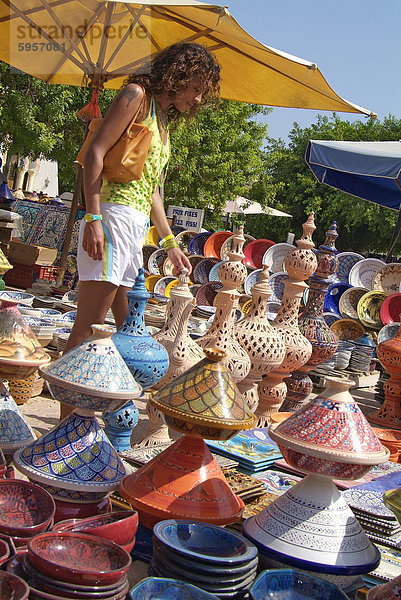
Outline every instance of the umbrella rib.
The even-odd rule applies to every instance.
[[[142,21],[142,20],[139,19],[139,24],[142,28],[148,38],[155,47],[157,52],[161,50],[161,46],[160,46],[152,35]],[[133,16],[135,15],[131,6],[126,4],[126,6]],[[142,12],[140,16],[142,16]]]
[[[114,9],[116,5],[114,2],[108,2],[107,7],[105,21],[103,27],[98,57],[96,63],[96,72],[101,74],[103,69],[104,64],[104,60],[108,42],[108,32],[111,19]]]
[[[74,0],[56,0],[55,2],[51,2],[50,5],[53,8],[60,5],[71,3]],[[26,15],[30,15],[43,10],[43,7],[40,6],[29,9],[27,9],[24,14]],[[17,15],[10,15],[12,14],[0,19],[0,24],[6,22],[11,21],[15,18],[17,18]],[[6,0],[1,0],[4,4],[10,8],[10,3]]]
[[[126,4],[126,7],[134,18],[122,39],[120,41],[118,45],[111,55],[107,62],[104,66],[104,70],[106,70],[112,62],[118,53],[135,26],[136,26],[141,16],[145,10],[145,6],[142,7],[139,12],[135,14],[131,7]]]

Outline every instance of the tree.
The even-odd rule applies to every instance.
[[[208,209],[205,220],[205,226],[213,229],[222,227],[221,210],[227,202],[239,195],[246,196],[252,185],[262,177],[263,167],[263,154],[261,147],[266,140],[267,125],[254,120],[255,116],[269,113],[271,109],[254,105],[222,100],[218,108],[212,107],[201,109],[196,120],[180,124],[171,137],[171,157],[165,184],[165,205],[169,204]]]
[[[88,90],[72,86],[52,85],[11,68],[7,64],[0,62],[0,137],[4,148],[8,153],[35,159],[41,157],[58,162],[59,180],[60,191],[71,191],[74,187],[74,174],[73,161],[83,141],[85,126],[76,115],[77,111],[88,103],[90,95]],[[104,91],[100,95],[101,109],[105,110],[116,92]]]

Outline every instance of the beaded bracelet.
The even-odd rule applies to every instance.
[[[175,238],[174,238],[170,240],[169,240],[163,245],[163,249],[166,251],[167,251],[174,248],[179,248],[179,244],[177,242]]]
[[[168,235],[160,241],[159,245],[164,248],[165,243],[170,240],[175,238],[173,234],[170,234]]]

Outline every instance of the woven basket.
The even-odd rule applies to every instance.
[[[39,375],[37,370],[36,372],[27,378],[23,379],[13,380],[8,381],[9,386],[9,390],[11,395],[17,404],[22,404],[28,401],[32,397],[39,396],[43,388],[44,381]]]

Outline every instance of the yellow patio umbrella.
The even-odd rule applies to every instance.
[[[231,100],[274,106],[358,113],[373,116],[372,112],[343,99],[330,87],[315,64],[264,45],[247,33],[236,21],[227,8],[191,0],[145,0],[139,3],[132,0],[110,2],[101,0],[4,0],[0,4],[0,60],[47,82],[80,86],[84,81],[96,88],[120,88],[126,76],[149,59],[151,55],[175,42],[192,41],[205,45],[214,53],[222,68],[221,96]]]

